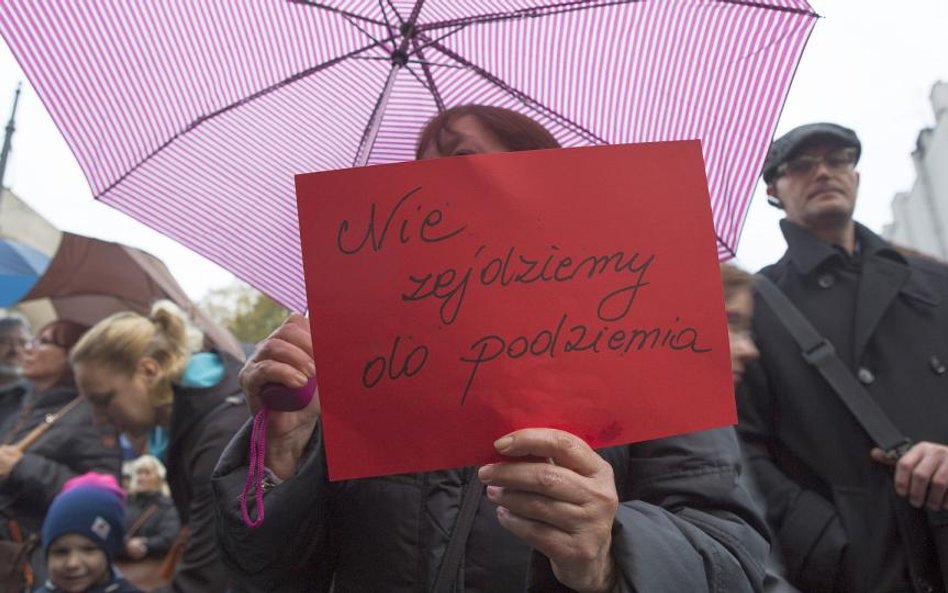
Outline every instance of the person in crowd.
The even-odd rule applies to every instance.
[[[748,364],[760,356],[754,341],[751,327],[754,307],[753,276],[733,264],[725,263],[721,265],[721,275],[724,293],[732,372],[735,385],[740,384]]]
[[[721,277],[724,290],[725,304],[732,371],[735,388],[739,387],[742,382],[747,366],[759,358],[759,354],[752,334],[752,323],[754,307],[754,277],[742,269],[731,263],[723,263],[721,267]],[[764,593],[800,593],[783,576],[784,570],[779,549],[772,545],[763,587]],[[740,477],[741,482],[752,495],[758,504],[762,504],[763,498],[756,484],[747,472],[743,472]]]
[[[806,591],[859,592],[945,591],[940,573],[948,559],[937,554],[938,519],[948,507],[948,390],[948,268],[929,259],[904,255],[853,219],[860,177],[856,169],[862,146],[854,131],[828,122],[797,127],[771,144],[762,173],[771,202],[787,215],[780,225],[789,247],[781,260],[760,272],[773,281],[825,339],[890,421],[912,441],[895,463],[884,455],[819,371],[806,361],[780,318],[759,298],[752,325],[760,351],[759,361],[748,365],[739,399],[739,430],[754,479],[766,500],[766,514],[792,582]]]
[[[127,537],[122,557],[132,560],[140,560],[147,557],[163,557],[170,549],[175,537],[180,530],[180,522],[170,496],[170,491],[166,479],[166,468],[155,456],[144,455],[131,462],[132,475],[126,512],[126,531]]]
[[[451,590],[487,592],[538,591],[751,591],[759,588],[767,546],[763,526],[746,494],[737,484],[738,445],[732,429],[713,430],[595,452],[576,435],[538,427],[500,436],[494,447],[513,461],[488,466],[329,483],[327,477],[318,395],[305,409],[295,412],[270,411],[265,453],[264,522],[254,529],[244,523],[239,499],[247,476],[250,426],[245,426],[225,452],[213,478],[218,509],[218,539],[226,561],[240,580],[262,591],[401,592],[431,590],[459,520],[462,499],[475,501],[473,525],[462,543],[463,561],[447,582]],[[558,147],[555,137],[535,121],[508,109],[464,105],[441,112],[422,132],[416,153],[419,159],[458,155]],[[259,409],[261,386],[272,382],[300,388],[316,373],[308,321],[294,314],[260,346],[242,369],[241,381],[253,410]],[[478,499],[465,499],[466,490]]]
[[[111,428],[93,426],[91,405],[80,399],[67,355],[88,327],[66,320],[57,320],[44,326],[26,348],[23,375],[29,382],[27,391],[18,410],[0,425],[0,516],[0,532],[6,540],[20,541],[38,533],[50,503],[68,479],[91,470],[118,476],[121,462],[115,431]],[[39,577],[45,573],[45,560],[37,552],[33,559],[33,570]]]
[[[11,314],[0,318],[0,425],[8,418],[14,414],[19,407],[28,389],[27,381],[22,375],[22,369],[25,358],[25,352],[31,338],[29,324],[24,318],[18,315]]]
[[[115,314],[96,324],[75,347],[71,356],[80,390],[91,405],[97,421],[110,424],[133,436],[148,435],[156,425],[167,428],[170,439],[166,455],[171,494],[181,522],[189,531],[170,588],[177,593],[227,591],[228,577],[215,546],[213,523],[214,509],[209,477],[226,444],[248,417],[237,376],[241,363],[228,354],[214,350],[200,351],[204,338],[177,306],[168,301],[158,301],[148,317],[132,312]]]
[[[113,475],[88,474],[70,480],[52,502],[42,527],[42,551],[47,563],[48,580],[34,593],[141,593],[140,589],[127,582],[112,566],[122,546],[124,534],[124,495]]]

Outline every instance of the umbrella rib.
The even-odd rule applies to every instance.
[[[393,88],[398,71],[408,63],[408,46],[415,34],[417,20],[425,0],[417,0],[410,13],[407,21],[402,24],[400,28],[401,41],[392,53],[392,67],[382,90],[363,131],[357,151],[354,166],[364,166],[368,161],[374,148],[378,133],[381,128],[383,114]]]
[[[595,0],[575,0],[541,7],[531,7],[507,12],[478,15],[443,21],[428,23],[418,28],[422,31],[426,31],[448,27],[465,26],[488,23],[499,21],[527,18],[538,18],[565,13],[626,4],[642,2],[644,0],[613,0],[609,1]]]
[[[398,10],[393,1],[394,0],[387,0],[388,3],[392,10],[396,15],[399,19],[400,24],[404,24],[404,20],[401,16]]]
[[[406,65],[405,68],[421,85],[431,92],[427,82],[420,77],[412,68]]]
[[[428,47],[434,43],[438,42],[448,37],[457,33],[466,28],[466,25],[462,25],[441,35],[430,41],[425,43],[426,44],[419,45],[416,39],[414,44],[415,48],[414,49],[415,52],[419,52],[423,49]]]
[[[322,3],[309,0],[285,0],[292,4],[298,4],[308,6],[355,19],[383,27],[387,26],[385,22],[380,21],[355,13],[326,5]]]
[[[525,105],[549,117],[565,128],[581,136],[586,140],[595,144],[607,144],[607,141],[588,129],[548,106],[538,101],[526,93],[511,86],[500,78],[467,60],[439,43],[432,42],[432,46],[460,64],[473,71],[489,82],[520,101]]]
[[[343,18],[352,26],[358,30],[371,40],[381,45],[385,42],[379,40],[365,29],[351,17],[345,16]],[[390,33],[392,30],[390,25],[386,25],[389,29],[390,36],[388,40],[393,41],[393,48],[394,46],[394,35]]]
[[[717,3],[730,4],[752,8],[759,8],[765,10],[771,10],[795,14],[819,17],[821,16],[814,11],[800,8],[796,8],[785,6],[778,6],[750,0],[715,0]]]
[[[430,92],[436,104],[438,111],[441,112],[445,110],[445,105],[442,98],[434,85],[433,79],[429,79],[428,82],[424,80],[410,67],[406,66],[406,68],[411,75],[425,88]],[[426,70],[425,62],[415,62],[423,66],[421,67]],[[426,72],[426,76],[430,76],[430,72]]]
[[[427,65],[466,70],[466,67],[455,64],[432,62],[421,59],[414,59],[407,62],[422,65]],[[375,61],[380,61],[391,62],[391,58],[386,56],[358,56],[351,58],[352,60]]]
[[[379,8],[383,18],[388,31],[391,33],[393,29],[392,25],[385,10],[385,7],[382,0],[379,0]],[[366,31],[351,19],[347,19],[350,24],[358,29],[371,38],[373,37]],[[393,39],[392,46],[393,50],[397,47]]]
[[[386,0],[389,7],[395,15],[398,20],[400,25],[404,24],[404,20],[401,16],[397,9],[392,0]],[[379,5],[384,17],[385,13],[383,2],[383,0],[379,0]],[[388,20],[386,16],[386,23]]]
[[[423,47],[418,44],[417,38],[412,39],[413,49],[413,53],[416,53],[420,59],[418,61],[421,66],[424,75],[427,82],[425,86],[431,94],[435,102],[438,111],[441,112],[445,110],[445,104],[443,98],[437,88],[429,63],[424,60]]]
[[[718,243],[724,247],[731,257],[736,257],[736,254],[733,248],[723,239],[721,237],[716,229],[714,229],[714,235]]]
[[[389,38],[380,40],[297,73],[278,82],[210,113],[201,116],[191,122],[156,148],[100,192],[96,193],[96,198],[103,196],[119,185],[126,179],[167,148],[179,138],[207,122],[217,117],[319,72],[346,60],[356,57],[360,54],[385,44],[395,38],[391,35]]]

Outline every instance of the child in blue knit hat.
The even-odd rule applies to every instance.
[[[47,562],[48,581],[34,593],[141,593],[141,591],[123,578],[112,567],[113,560],[123,545],[124,531],[124,504],[123,495],[116,482],[115,488],[103,487],[100,476],[88,476],[93,479],[75,481],[67,484],[51,505],[42,527],[43,552]]]

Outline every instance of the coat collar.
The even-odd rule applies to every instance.
[[[922,273],[903,256],[884,240],[861,224],[856,223],[855,231],[860,253],[861,269],[854,323],[854,360],[859,360],[882,318],[900,293],[913,300],[926,306],[933,307],[941,304],[941,297],[931,284],[927,275]],[[849,257],[838,247],[822,241],[799,225],[783,220],[780,225],[789,246],[785,258],[790,260],[802,275],[811,275],[826,262],[834,258],[842,259]]]
[[[218,384],[208,388],[192,387],[185,387],[177,383],[173,384],[174,398],[170,428],[170,436],[172,443],[188,432],[192,426],[200,421],[209,413],[224,402],[227,397],[242,392],[238,380],[238,374],[242,363],[232,356],[222,351],[212,350],[221,358],[225,368],[224,376]]]
[[[45,391],[37,391],[32,388],[25,395],[26,400],[33,410],[39,409],[59,408],[65,405],[78,396],[78,392],[74,385],[70,384],[61,384],[52,387]]]
[[[835,258],[846,258],[846,253],[838,246],[822,241],[802,226],[784,219],[779,222],[788,246],[787,255],[801,274],[808,275],[828,260]],[[856,221],[855,226],[856,240],[861,258],[866,261],[876,256],[887,258],[902,265],[907,265],[905,258],[894,249],[883,239]]]

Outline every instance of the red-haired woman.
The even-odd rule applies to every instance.
[[[766,551],[763,528],[745,492],[737,485],[737,442],[731,429],[704,432],[596,452],[575,435],[550,429],[529,429],[498,436],[497,451],[513,458],[551,458],[555,465],[530,461],[331,483],[327,479],[318,397],[298,412],[271,412],[265,455],[273,478],[265,499],[265,522],[255,530],[243,525],[238,499],[247,474],[248,429],[241,432],[225,452],[214,477],[218,508],[218,532],[223,554],[234,572],[263,591],[406,592],[431,591],[458,521],[465,486],[474,479],[487,485],[475,509],[473,526],[462,543],[463,557],[447,583],[452,591],[507,593],[526,590],[549,591],[750,591],[756,589]],[[507,109],[472,105],[446,110],[429,123],[419,138],[418,159],[558,147],[555,138],[537,122]],[[293,315],[257,351],[242,370],[242,384],[255,411],[259,406],[261,386],[272,381],[299,388],[316,373],[308,322]]]

